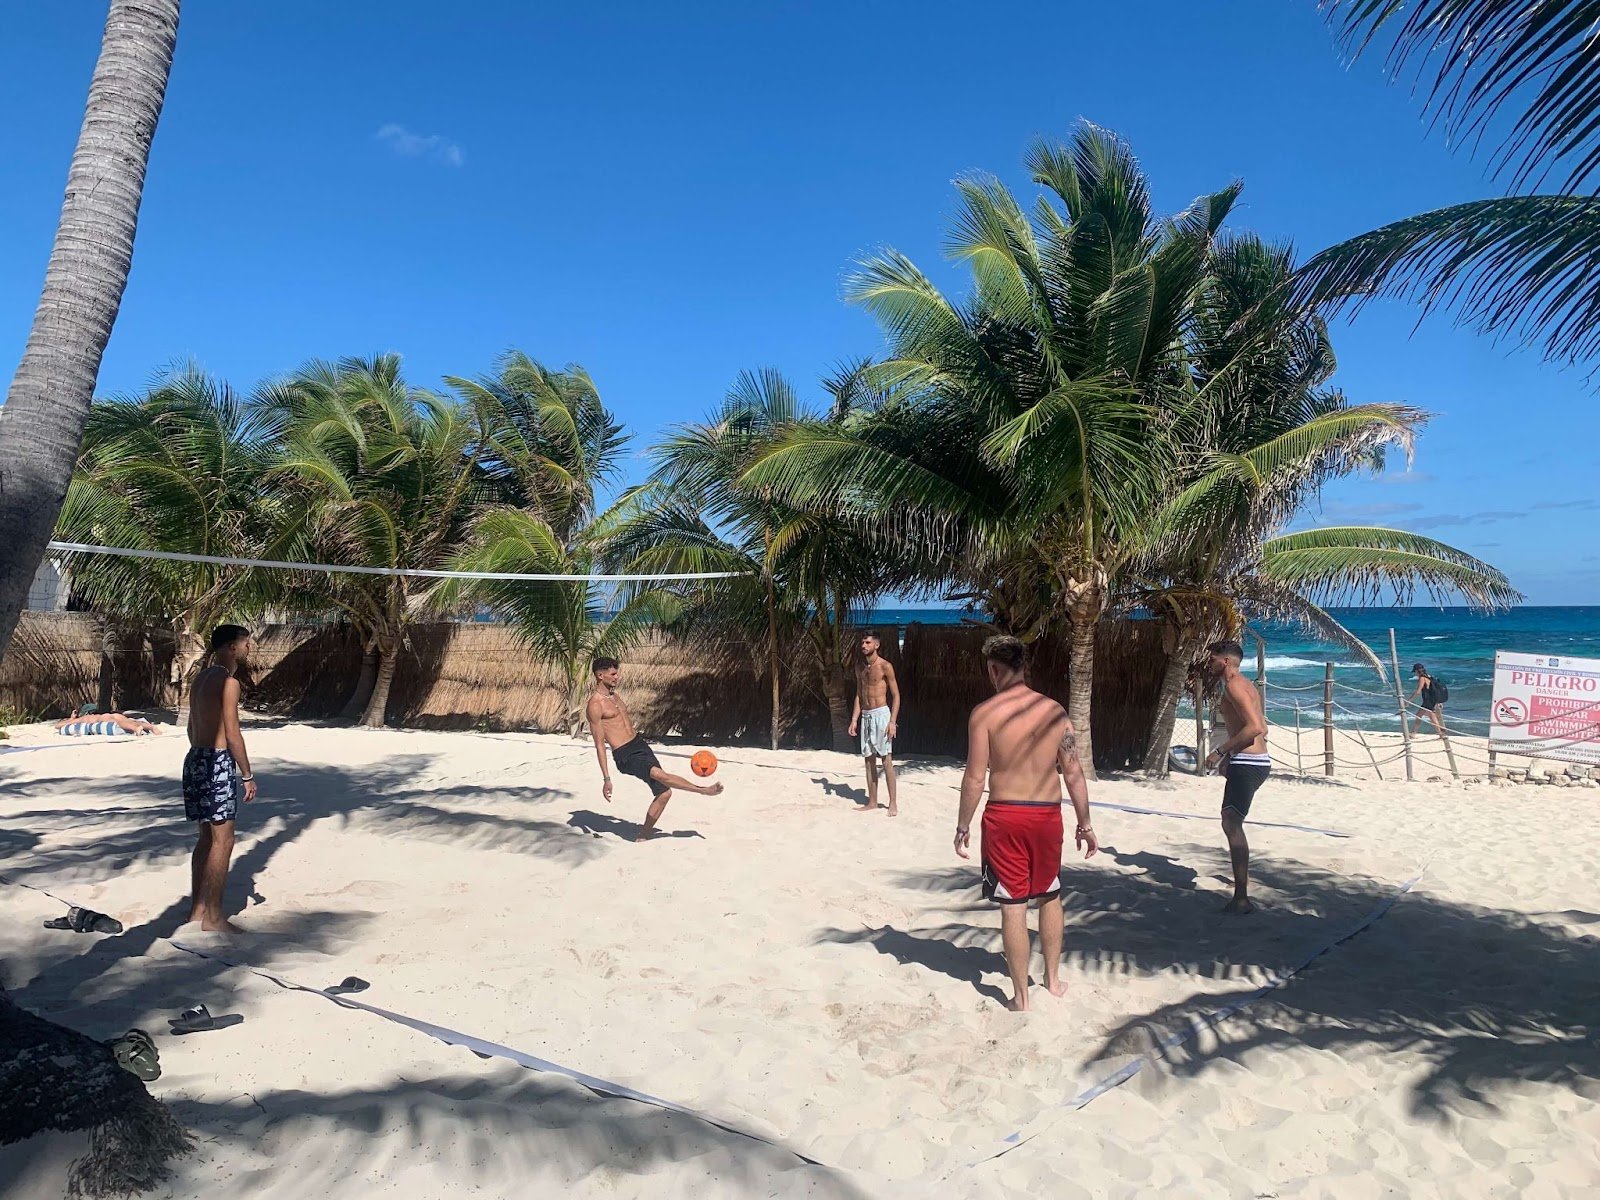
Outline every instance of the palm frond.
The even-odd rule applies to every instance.
[[[1491,335],[1526,342],[1541,341],[1548,356],[1577,362],[1600,355],[1600,288],[1594,284],[1600,269],[1600,197],[1534,194],[1473,201],[1403,219],[1324,250],[1307,262],[1296,278],[1296,297],[1306,307],[1358,311],[1377,297],[1395,297],[1420,302],[1424,315],[1440,307],[1454,308],[1457,322]]]
[[[1459,597],[1472,607],[1488,610],[1510,607],[1523,598],[1501,571],[1473,556],[1434,539],[1406,531],[1375,527],[1329,527],[1279,535],[1263,543],[1259,576],[1332,603],[1342,601],[1381,602],[1392,596],[1403,604],[1419,590],[1438,602]]]
[[[1320,5],[1340,31],[1345,45],[1358,56],[1380,39],[1388,40],[1387,67],[1396,76],[1410,72],[1427,83],[1426,109],[1443,125],[1453,141],[1477,142],[1487,135],[1498,114],[1509,108],[1519,110],[1504,144],[1493,159],[1494,169],[1511,171],[1514,185],[1564,169],[1563,191],[1585,186],[1600,163],[1600,145],[1594,136],[1600,121],[1600,60],[1595,53],[1596,28],[1600,28],[1600,3],[1595,0],[1320,0]]]

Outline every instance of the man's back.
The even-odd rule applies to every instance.
[[[1044,801],[1061,799],[1060,780],[1056,770],[1057,756],[1069,726],[1065,710],[1056,701],[1021,684],[999,693],[974,710],[974,724],[987,734],[989,753],[989,797],[991,801]]]
[[[213,666],[201,671],[194,681],[190,698],[189,737],[191,746],[219,749],[226,748],[226,729],[224,719],[224,702],[227,685],[232,678],[231,673],[221,666]]]

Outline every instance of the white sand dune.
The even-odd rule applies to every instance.
[[[1350,837],[1254,825],[1259,915],[1227,920],[1216,780],[1095,784],[1095,800],[1192,816],[1096,811],[1105,853],[1068,864],[1067,996],[1020,1018],[1002,1011],[998,918],[977,896],[975,867],[951,854],[957,766],[919,760],[903,768],[901,818],[855,813],[859,762],[831,754],[722,750],[725,797],[674,799],[658,842],[627,842],[649,799],[643,786],[620,776],[614,805],[601,799],[591,750],[561,737],[255,727],[248,732],[262,796],[243,818],[230,893],[247,939],[181,930],[191,837],[176,796],[181,736],[64,747],[59,738],[22,736],[50,748],[0,755],[0,875],[119,916],[129,931],[111,939],[43,930],[61,904],[18,886],[0,886],[0,961],[18,1002],[100,1037],[137,1025],[156,1032],[166,1074],[153,1087],[200,1140],[166,1194],[277,1197],[455,1196],[1126,1196],[1580,1196],[1600,1186],[1600,844],[1594,791],[1278,779],[1260,795],[1257,819],[1346,832]],[[175,941],[320,988],[356,974],[374,985],[359,998],[673,1101],[766,1141],[443,1044],[413,1030],[177,948]],[[1279,988],[1079,1110],[1067,1102],[1193,1019],[1244,997],[1353,928],[1425,865],[1422,881],[1378,922]],[[19,1195],[59,1195],[59,1139],[10,1149],[0,1171],[36,1166]],[[168,1037],[164,1018],[195,1002],[246,1018],[231,1030]],[[666,747],[663,760],[683,768],[689,748]]]

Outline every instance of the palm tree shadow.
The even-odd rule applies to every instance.
[[[1223,1060],[1237,1062],[1256,1052],[1301,1045],[1338,1052],[1366,1046],[1427,1065],[1410,1098],[1413,1113],[1444,1115],[1463,1100],[1488,1105],[1496,1086],[1532,1081],[1566,1085],[1588,1098],[1600,1100],[1600,1044],[1592,1037],[1595,996],[1600,995],[1600,939],[1570,926],[1583,924],[1578,915],[1552,922],[1413,892],[1400,899],[1384,918],[1315,962],[1271,995],[1271,1003],[1245,1009],[1214,1025],[1215,1045],[1203,1051],[1190,1039],[1161,1054],[1169,1070],[1197,1075]],[[1394,885],[1377,880],[1335,877],[1291,861],[1278,860],[1255,872],[1260,884],[1293,897],[1294,907],[1335,911],[1335,899],[1349,898],[1368,913],[1394,895]],[[1251,981],[1242,991],[1200,991],[1126,1020],[1106,1036],[1094,1059],[1125,1059],[1128,1046],[1152,1044],[1256,990],[1254,970],[1246,971]],[[1152,947],[1170,942],[1163,905],[1127,909],[1106,938],[1149,965],[1156,960]],[[1299,958],[1347,933],[1360,921],[1344,914],[1306,929]],[[1218,930],[1252,924],[1255,919],[1218,923]],[[1257,955],[1254,967],[1272,968],[1267,955]],[[1178,895],[1154,879],[1146,887]]]
[[[236,916],[254,897],[258,912],[269,905],[257,880],[278,855],[314,826],[330,821],[376,835],[585,862],[603,851],[562,822],[537,816],[517,817],[473,808],[474,803],[511,801],[534,809],[569,797],[559,790],[475,786],[417,787],[432,759],[426,755],[406,755],[359,767],[281,765],[270,771],[267,794],[241,812],[241,831],[224,898],[224,912]],[[36,808],[26,814],[32,827],[43,830],[89,824],[95,835],[45,848],[0,842],[0,871],[12,879],[44,886],[70,901],[74,887],[88,887],[133,867],[171,868],[187,862],[194,845],[194,827],[183,820],[173,781],[135,776],[98,780],[94,786],[122,800],[84,823],[83,779],[48,776],[27,781],[19,795],[74,798],[58,809]],[[31,959],[15,955],[8,965],[15,1000],[38,1010],[72,1009],[80,1019],[138,1023],[171,1008],[175,998],[201,997],[218,968],[188,955],[150,955],[156,943],[178,934],[190,911],[186,885],[181,895],[151,919],[112,937],[43,943]],[[290,909],[272,915],[271,932],[259,940],[252,936],[227,954],[259,955],[286,941],[300,949],[329,954],[374,914]],[[120,961],[138,957],[159,964],[138,982],[131,973],[113,971]]]
[[[202,1138],[241,1150],[240,1193],[245,1194],[281,1181],[281,1163],[272,1162],[274,1149],[295,1155],[308,1193],[331,1192],[338,1182],[369,1178],[371,1172],[393,1168],[393,1145],[378,1133],[399,1128],[461,1188],[472,1190],[480,1177],[485,1191],[498,1190],[484,1172],[489,1163],[499,1178],[584,1180],[599,1171],[640,1177],[699,1162],[720,1193],[739,1195],[805,1194],[823,1200],[865,1200],[866,1193],[838,1171],[805,1163],[786,1145],[741,1137],[695,1116],[592,1093],[570,1081],[498,1063],[482,1071],[322,1094],[296,1089],[259,1092],[220,1102],[175,1101],[175,1115]],[[322,1147],[322,1153],[303,1157],[297,1147]]]
[[[589,810],[578,810],[571,813],[567,823],[571,828],[595,838],[608,834],[632,842],[643,829],[643,825],[608,814],[603,814]],[[697,830],[686,829],[669,831],[657,831],[654,839],[669,838],[705,838]]]
[[[918,965],[973,987],[980,995],[1004,1004],[1007,998],[1001,989],[982,980],[986,971],[1006,972],[1004,960],[997,946],[961,945],[953,935],[975,933],[971,926],[946,926],[935,932],[946,936],[923,937],[885,925],[882,929],[866,928],[861,930],[827,929],[815,935],[814,944],[829,942],[848,945],[866,944],[904,965]],[[993,931],[993,940],[998,941],[998,929]]]

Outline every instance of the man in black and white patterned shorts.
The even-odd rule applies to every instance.
[[[186,819],[198,823],[198,838],[192,861],[192,893],[190,922],[200,921],[205,931],[243,932],[222,914],[223,893],[231,861],[238,804],[255,799],[256,785],[239,725],[240,685],[234,673],[245,661],[251,646],[249,632],[238,625],[222,625],[212,634],[207,664],[196,677],[191,694],[188,730],[190,748],[183,764],[182,785]]]

